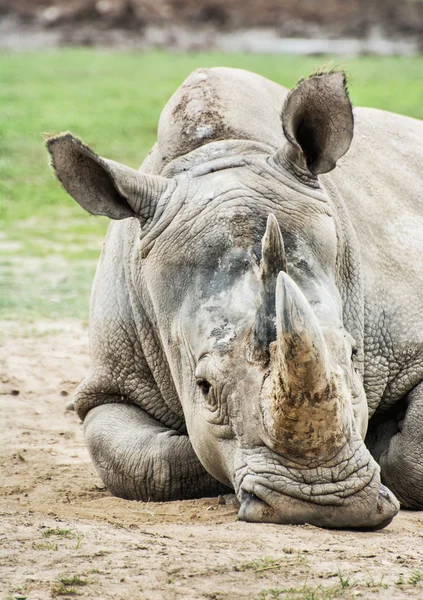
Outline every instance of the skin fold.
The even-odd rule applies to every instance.
[[[101,478],[112,493],[123,498],[160,501],[198,497],[234,491],[240,503],[239,519],[252,522],[307,523],[328,527],[375,529],[387,526],[401,506],[418,509],[423,507],[422,422],[423,325],[422,320],[423,277],[418,258],[423,252],[423,207],[421,174],[423,126],[416,120],[372,109],[351,109],[342,72],[317,73],[299,83],[292,92],[259,76],[232,68],[197,69],[173,95],[160,116],[157,142],[139,171],[100,157],[69,133],[53,137],[47,143],[54,169],[65,189],[89,212],[112,218],[93,286],[90,323],[91,368],[76,392],[75,407],[84,423],[86,444]]]

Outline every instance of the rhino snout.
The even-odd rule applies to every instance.
[[[292,498],[288,496],[281,495],[273,500],[274,507],[253,494],[249,493],[243,493],[237,518],[242,521],[253,523],[298,524],[310,524],[322,527],[356,529],[363,531],[376,531],[388,526],[398,512],[399,504],[396,498],[385,486],[381,484],[373,510],[369,510],[369,502],[362,502],[362,498],[358,497],[344,507],[336,508],[316,505]]]
[[[238,517],[242,521],[284,524],[310,524],[323,527],[369,530],[376,530],[387,526],[399,510],[399,502],[388,488],[381,484],[379,467],[371,456],[361,440],[357,436],[353,443],[347,444],[334,460],[311,467],[294,463],[267,447],[244,450],[238,455],[237,476],[234,485],[240,505]]]

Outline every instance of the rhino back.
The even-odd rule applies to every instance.
[[[355,130],[351,147],[334,171],[321,178],[331,196],[341,197],[347,208],[359,246],[365,298],[366,387],[370,406],[374,408],[383,395],[382,406],[394,402],[420,381],[423,374],[421,359],[423,348],[423,271],[420,266],[423,253],[423,190],[422,179],[423,151],[423,122],[411,118],[374,109],[356,108],[355,113]]]

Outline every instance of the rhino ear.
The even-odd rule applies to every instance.
[[[301,170],[307,170],[313,175],[329,172],[335,167],[337,161],[348,151],[353,135],[353,129],[354,125],[352,108],[346,87],[346,77],[344,72],[330,72],[312,75],[309,79],[300,81],[287,98],[281,115],[284,134],[288,142],[286,146],[278,152],[283,152],[286,160]]]
[[[129,217],[138,217],[142,225],[153,216],[160,197],[166,192],[169,187],[174,188],[172,180],[157,176],[147,175],[114,161],[100,157],[70,133],[66,133],[49,138],[46,143],[52,158],[52,165],[60,182],[69,194],[85,209],[93,215],[104,215],[114,219],[123,219]]]

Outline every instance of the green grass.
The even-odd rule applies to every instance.
[[[46,528],[42,533],[43,538],[44,537],[49,537],[56,536],[62,538],[72,539],[75,535],[72,529],[58,528]]]
[[[68,586],[85,586],[89,583],[88,582],[87,580],[82,578],[78,575],[75,575],[71,576],[65,576],[59,577],[59,580],[63,585]]]
[[[85,586],[89,584],[88,580],[82,578],[78,575],[74,575],[70,576],[63,576],[58,578],[58,582],[54,584],[51,590],[52,597],[65,596],[71,596],[78,595],[77,587]]]
[[[59,596],[73,596],[78,595],[78,593],[76,589],[72,587],[69,587],[61,583],[58,583],[53,586],[51,590],[51,594],[53,598]]]
[[[186,76],[197,67],[223,65],[252,70],[290,87],[301,77],[329,62],[347,69],[351,96],[354,104],[373,106],[423,118],[422,78],[423,58],[378,58],[340,59],[281,56],[225,55],[218,53],[180,54],[165,52],[129,53],[82,49],[63,49],[52,51],[33,51],[29,53],[1,54],[0,62],[0,319],[15,318],[31,320],[41,317],[87,317],[89,292],[108,219],[89,216],[61,190],[54,178],[43,145],[42,134],[71,130],[101,154],[137,168],[156,138],[157,123],[162,107]]]

